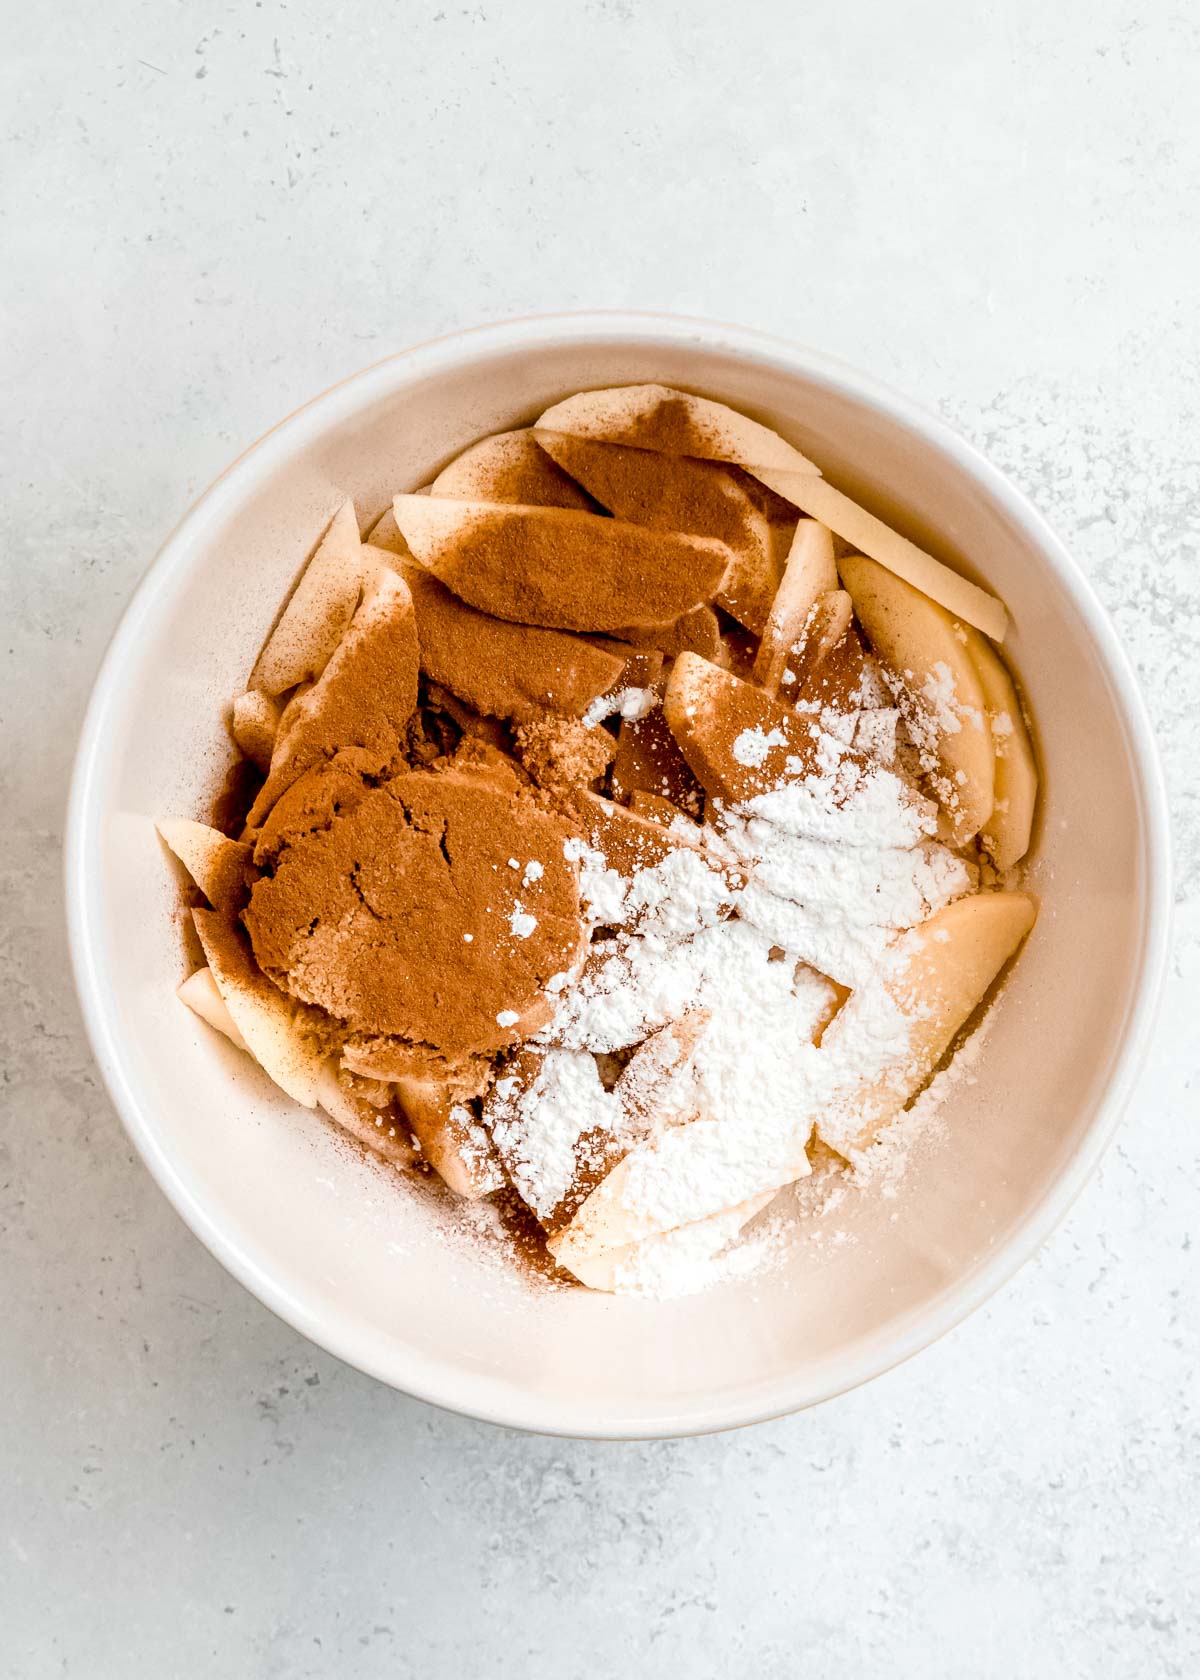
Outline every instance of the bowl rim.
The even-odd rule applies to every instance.
[[[1026,496],[975,447],[938,416],[838,358],[774,334],[703,318],[640,311],[580,311],[532,315],[450,332],[397,351],[340,381],[303,404],[245,448],[185,512],[143,574],[107,646],[84,715],[70,783],[64,845],[64,875],[68,939],[74,981],[88,1038],[110,1098],[136,1150],[179,1215],[219,1262],[271,1311],[327,1352],[401,1392],[473,1419],[557,1436],[599,1439],[676,1438],[738,1427],[783,1416],[834,1397],[892,1369],[951,1331],[1015,1275],[1049,1238],[1092,1175],[1115,1133],[1147,1055],[1162,993],[1170,945],[1171,907],[1170,822],[1165,783],[1151,723],[1129,656],[1081,567]],[[1064,587],[1093,641],[1132,748],[1145,874],[1140,952],[1135,989],[1110,1078],[1076,1150],[991,1256],[910,1322],[874,1333],[847,1359],[828,1358],[807,1374],[777,1381],[778,1401],[769,1405],[729,1397],[616,1416],[578,1401],[547,1400],[409,1349],[379,1357],[369,1331],[355,1332],[302,1298],[241,1249],[223,1228],[220,1210],[204,1203],[159,1141],[153,1114],[131,1081],[100,973],[98,931],[104,884],[97,861],[105,788],[107,723],[122,682],[126,650],[136,648],[142,624],[188,569],[188,540],[240,491],[244,480],[399,383],[436,375],[476,357],[521,348],[616,342],[719,350],[839,389],[935,449],[999,503]]]

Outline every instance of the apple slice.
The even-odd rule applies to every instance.
[[[820,596],[838,588],[832,536],[828,528],[814,520],[805,518],[797,523],[781,581],[764,627],[754,667],[754,680],[770,694],[776,693],[791,650],[803,633],[811,612]]]
[[[235,841],[208,825],[187,819],[163,819],[156,824],[158,832],[212,906],[220,910],[239,910],[248,895],[248,872],[252,859],[252,847],[247,843]]]
[[[668,659],[685,652],[695,653],[715,663],[727,665],[729,661],[722,639],[719,621],[709,605],[698,605],[671,623],[643,626],[622,626],[610,632],[613,638],[639,648],[651,648],[659,651]]]
[[[1009,617],[1003,603],[909,541],[823,479],[795,473],[764,472],[757,475],[804,512],[827,526],[847,543],[883,565],[958,618],[984,632],[997,642],[1003,641]]]
[[[452,1191],[464,1199],[477,1200],[503,1187],[505,1180],[499,1157],[486,1130],[478,1123],[467,1106],[456,1097],[450,1087],[431,1080],[405,1078],[395,1082],[401,1106],[426,1159]]]
[[[193,910],[193,920],[214,981],[247,1050],[280,1089],[307,1108],[316,1107],[319,1077],[325,1058],[318,1047],[315,1033],[323,1017],[284,995],[258,968],[236,926],[218,911]]]
[[[661,624],[712,598],[720,587],[731,559],[729,548],[714,540],[677,533],[653,532],[628,523],[572,510],[398,495],[394,504],[396,521],[416,560],[466,602],[501,619],[559,629],[611,631],[622,624]]]
[[[594,512],[596,503],[540,446],[531,429],[520,429],[486,437],[464,451],[435,478],[428,492],[433,496],[475,501],[559,507]]]
[[[991,815],[994,803],[995,753],[983,688],[968,649],[966,633],[947,610],[884,566],[859,554],[838,561],[842,582],[852,598],[856,615],[877,657],[894,680],[899,705],[943,811],[950,843],[961,847],[977,834]]]
[[[419,661],[413,601],[405,581],[389,568],[377,570],[339,646],[312,687],[290,702],[282,719],[269,774],[248,816],[249,827],[258,828],[278,797],[307,769],[349,747],[361,750],[360,770],[377,774],[399,757],[405,728],[416,703]]]
[[[955,1036],[979,1004],[1036,921],[1036,903],[1023,893],[985,892],[956,900],[898,939],[881,971],[852,995],[826,1029],[821,1050],[862,1068],[863,1078],[850,1092],[823,1109],[815,1123],[822,1142],[849,1158],[869,1145],[883,1127],[896,1118],[930,1076]],[[880,1069],[870,1066],[881,1042],[886,1046],[890,1033],[880,1036],[878,1022],[891,1010],[907,1020],[907,1047],[902,1058]]]
[[[1033,746],[1024,718],[1020,699],[1009,671],[988,641],[976,630],[968,628],[966,646],[982,685],[995,748],[995,799],[993,811],[985,823],[980,839],[999,871],[1011,869],[1028,851],[1035,812],[1038,787],[1038,771]]]
[[[690,653],[676,659],[664,695],[663,712],[690,770],[708,794],[731,804],[740,804],[817,768],[820,732],[810,720],[768,696],[761,689]]]
[[[408,585],[414,604],[421,670],[480,714],[522,720],[551,712],[559,716],[579,718],[596,698],[618,683],[626,666],[623,656],[561,631],[514,624],[468,606],[415,561],[379,553],[380,562],[389,562]]]
[[[204,1021],[225,1036],[240,1050],[248,1052],[248,1047],[226,1006],[209,967],[205,966],[195,971],[177,990],[177,997]]]
[[[699,818],[702,808],[702,792],[685,759],[659,704],[639,718],[623,718],[619,727],[617,751],[612,767],[611,786],[613,798],[628,803],[635,792],[649,793],[668,801],[680,812]]]
[[[682,531],[725,541],[734,557],[717,599],[723,608],[758,635],[765,624],[777,582],[769,521],[731,472],[720,464],[538,429],[534,434],[543,450],[617,519],[663,531]]]
[[[403,1170],[412,1167],[416,1157],[411,1143],[396,1124],[396,1117],[385,1110],[378,1110],[349,1091],[338,1077],[336,1060],[332,1059],[323,1063],[318,1080],[317,1103],[339,1129],[395,1167]]]
[[[625,1156],[590,1195],[566,1228],[549,1239],[548,1246],[558,1264],[580,1276],[579,1268],[602,1254],[682,1226],[689,1226],[741,1203],[769,1195],[810,1172],[805,1146],[811,1126],[798,1124],[790,1141],[782,1140],[772,1156],[731,1149],[729,1122],[701,1118],[665,1130]]]
[[[348,499],[339,508],[302,575],[257,660],[248,686],[273,696],[321,673],[345,632],[357,606],[363,583],[363,566],[358,524],[353,502]]]
[[[259,690],[250,689],[233,700],[229,730],[237,746],[244,756],[265,774],[269,769],[283,709],[276,699]]]
[[[640,1278],[650,1279],[670,1263],[673,1251],[682,1249],[689,1269],[703,1258],[714,1258],[736,1238],[751,1219],[774,1199],[778,1191],[771,1189],[699,1221],[618,1248],[588,1253],[574,1250],[569,1267],[561,1258],[559,1263],[587,1287],[604,1292],[627,1290],[637,1293]]]
[[[534,427],[592,439],[633,446],[675,456],[689,456],[738,464],[753,471],[760,467],[789,473],[819,476],[819,468],[775,432],[724,404],[656,383],[581,392],[551,407],[540,416]]]
[[[411,558],[410,551],[396,523],[393,509],[390,505],[372,528],[365,540],[367,545],[375,549],[404,557]],[[427,492],[417,491],[412,494],[422,494]]]

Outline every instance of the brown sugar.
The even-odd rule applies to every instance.
[[[497,618],[466,604],[417,563],[388,555],[387,560],[407,582],[414,603],[422,672],[482,714],[518,720],[550,711],[566,717],[580,716],[592,701],[620,679],[623,667],[620,657],[562,631],[516,624]]]
[[[604,728],[588,726],[579,721],[555,718],[544,718],[517,725],[514,734],[516,748],[522,765],[540,786],[551,791],[590,786],[604,775],[617,750],[613,737]]]
[[[450,1056],[495,1052],[534,1030],[549,1012],[543,990],[550,977],[571,968],[581,952],[583,935],[576,875],[563,853],[569,827],[522,796],[490,786],[487,776],[453,768],[440,772],[408,772],[364,792],[337,812],[326,826],[297,836],[278,851],[273,874],[257,881],[244,917],[258,963],[292,995],[326,1010],[356,1034],[404,1039],[432,1046]]]
[[[662,531],[680,531],[719,539],[731,549],[734,559],[716,600],[734,616],[758,633],[763,627],[778,582],[768,520],[726,468],[715,462],[671,455],[554,432],[536,432],[540,445],[618,519]]]
[[[611,631],[620,625],[656,625],[668,622],[715,597],[733,557],[729,548],[713,539],[649,530],[632,524],[572,510],[458,501],[432,497],[400,496],[395,499],[396,520],[416,559],[462,599],[485,612],[518,623],[581,631]]]
[[[347,749],[357,750],[361,769],[379,774],[401,758],[407,724],[417,702],[418,646],[412,598],[404,580],[384,567],[375,577],[342,640],[317,681],[285,710],[268,778],[248,817],[252,827],[260,824],[279,795],[306,769]]]

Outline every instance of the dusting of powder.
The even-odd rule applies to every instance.
[[[582,722],[591,728],[609,718],[615,716],[627,721],[636,721],[647,715],[659,703],[660,697],[654,688],[627,687],[611,693],[602,695],[592,702],[583,714]]]
[[[786,738],[779,729],[767,731],[757,728],[746,728],[734,740],[731,750],[736,761],[744,767],[757,768],[764,765],[771,747],[786,745]]]
[[[845,1109],[847,1136],[862,1091],[910,1061],[910,1023],[885,981],[909,957],[905,931],[978,884],[971,866],[936,840],[937,810],[892,764],[898,715],[874,676],[868,691],[878,749],[867,759],[847,752],[845,733],[822,729],[815,770],[792,764],[790,781],[735,808],[713,809],[700,839],[627,878],[611,868],[601,851],[573,838],[563,850],[579,867],[580,893],[592,940],[580,968],[546,988],[555,1014],[528,1048],[541,1058],[536,1079],[499,1093],[493,1134],[521,1194],[543,1218],[568,1193],[577,1172],[581,1139],[597,1133],[631,1149],[623,1164],[622,1208],[635,1210],[637,1231],[657,1234],[621,1244],[614,1288],[659,1296],[687,1293],[762,1257],[775,1238],[732,1247],[749,1221],[757,1234],[771,1223],[757,1218],[781,1187],[806,1177],[815,1123],[830,1124]],[[699,1024],[666,1100],[657,1100],[641,1134],[633,1137],[619,1087],[606,1089],[600,1065],[638,1052],[658,1030],[687,1018]],[[734,743],[734,755],[745,765],[761,764],[780,732],[745,730]],[[870,1149],[839,1177],[866,1183],[880,1158]],[[830,979],[853,990],[842,1009]],[[905,1121],[884,1135],[900,1139],[917,1123]]]

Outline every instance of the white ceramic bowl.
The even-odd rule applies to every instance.
[[[1118,1121],[1148,1039],[1168,933],[1167,816],[1152,736],[1127,658],[1080,571],[1021,494],[947,427],[839,362],[743,329],[663,317],[603,313],[517,321],[420,345],[354,376],[294,414],[242,456],[188,513],[145,577],[109,649],[83,729],[69,816],[67,891],[76,982],[99,1066],[134,1143],[183,1218],[224,1265],[274,1311],[324,1348],[399,1389],[468,1414],[530,1429],[588,1436],[669,1436],[744,1424],[816,1402],[882,1372],[954,1326],[1037,1249],[1093,1170]],[[196,1020],[173,996],[186,968],[176,873],[151,827],[156,815],[203,815],[232,758],[220,719],[324,521],[347,492],[371,516],[476,437],[526,421],[552,401],[581,388],[651,380],[682,385],[725,400],[781,429],[846,488],[1000,592],[1015,616],[1007,651],[1024,682],[1039,728],[1046,791],[1032,878],[1043,912],[998,1010],[974,1087],[961,1088],[948,1112],[948,1137],[916,1158],[895,1202],[864,1196],[839,1213],[840,1244],[797,1243],[783,1268],[674,1304],[532,1289],[415,1197],[342,1146],[322,1122],[281,1098],[249,1062]]]

